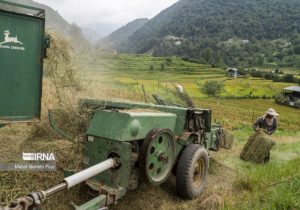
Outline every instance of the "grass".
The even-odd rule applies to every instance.
[[[265,165],[260,166],[252,165],[248,168],[245,168],[243,172],[234,182],[234,187],[237,192],[232,198],[235,202],[229,200],[225,201],[225,205],[223,209],[239,209],[243,210],[250,209],[266,209],[270,210],[285,209],[299,209],[300,207],[299,197],[300,193],[299,191],[300,183],[300,158],[296,158],[279,164],[275,162]]]
[[[239,159],[239,155],[244,145],[252,131],[246,128],[235,131],[235,144],[232,150],[228,151],[221,150],[220,152],[214,153],[213,157],[216,161],[229,167],[235,171],[232,184],[229,188],[229,193],[223,196],[223,203],[216,209],[227,210],[242,210],[253,209],[257,210],[294,209],[299,209],[299,202],[298,198],[299,194],[299,179],[300,181],[299,164],[300,134],[299,132],[289,136],[275,136],[274,138],[276,145],[272,150],[270,163],[262,165],[259,165],[246,162]],[[226,179],[230,177],[226,176],[225,175]]]
[[[272,97],[276,94],[283,88],[291,85],[293,84],[281,83],[275,83],[269,80],[266,80],[257,78],[253,78],[249,77],[251,78],[243,78],[228,80],[225,83],[225,94],[221,95],[223,96],[236,96],[236,97],[252,95],[253,96],[264,97],[262,96]]]
[[[278,69],[283,72],[285,74],[291,74],[296,75],[296,76],[300,74],[300,68],[290,67],[282,67]],[[262,68],[256,67],[259,69],[266,71],[272,71],[277,68]]]
[[[289,132],[287,131],[295,132],[299,130],[299,120],[300,110],[276,104],[273,99],[225,99],[203,98],[201,99],[197,98],[195,100],[198,106],[212,109],[213,113],[213,119],[221,123],[228,128],[234,130],[244,128],[251,128],[252,123],[256,120],[256,118],[262,115],[268,108],[272,107],[280,114],[279,118],[279,130],[278,135],[282,132]]]

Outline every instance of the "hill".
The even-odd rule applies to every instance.
[[[55,33],[60,33],[60,34],[71,38],[73,42],[77,45],[87,45],[88,43],[82,34],[81,30],[75,23],[71,24],[66,21],[58,12],[54,10],[50,7],[46,5],[35,2],[31,0],[7,0],[15,3],[27,5],[44,9],[46,13],[46,28],[49,30],[57,32]]]
[[[300,1],[296,0],[288,0],[284,1],[278,0],[181,0],[163,11],[144,25],[131,36],[128,40],[117,46],[117,48],[120,52],[141,53],[152,53],[155,55],[176,55],[185,56],[198,59],[202,62],[235,65],[257,65],[261,63],[282,63],[282,58],[289,54],[300,54],[299,42],[300,22]],[[295,65],[296,61],[292,60],[290,64]],[[276,55],[278,59],[272,60]]]
[[[101,39],[97,42],[98,47],[104,49],[114,49],[122,43],[126,42],[129,37],[130,37],[139,29],[150,20],[146,18],[140,18],[128,23],[124,26],[118,29],[109,35]]]
[[[97,30],[93,29],[89,27],[85,27],[83,28],[82,29],[82,33],[85,38],[91,43],[94,43],[98,41],[99,39],[104,37],[102,33]]]

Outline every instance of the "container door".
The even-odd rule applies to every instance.
[[[44,43],[44,19],[31,16],[13,13],[0,10],[0,123],[25,122],[39,121],[41,108],[42,74]]]

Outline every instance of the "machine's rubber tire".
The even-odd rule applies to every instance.
[[[191,144],[186,147],[183,151],[179,159],[177,167],[176,181],[176,185],[178,193],[182,198],[187,199],[192,199],[197,196],[198,196],[204,192],[208,174],[209,159],[207,151],[205,148],[197,144]],[[196,165],[198,170],[199,168],[201,171],[196,173]]]

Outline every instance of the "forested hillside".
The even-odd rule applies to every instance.
[[[279,65],[300,66],[299,54],[300,54],[300,0],[187,0],[182,0],[163,11],[144,25],[131,36],[128,40],[117,46],[117,48],[120,52],[143,53],[152,53],[155,55],[177,55],[194,59],[200,62],[209,63],[216,66],[229,65]]]
[[[134,32],[135,32],[139,29],[150,20],[146,18],[140,18],[128,23],[124,26],[115,31],[109,35],[101,39],[97,42],[97,46],[102,49],[114,49],[122,43],[126,41],[127,41],[128,38],[132,36]]]

